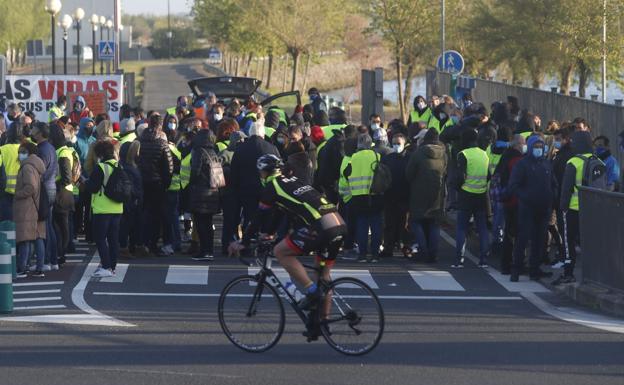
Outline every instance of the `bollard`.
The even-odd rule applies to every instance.
[[[9,244],[11,248],[12,272],[12,278],[15,279],[16,277],[16,264],[17,266],[16,257],[16,240],[15,227],[15,223],[11,221],[4,221],[0,223],[0,231],[6,235],[6,240]]]
[[[2,233],[0,236],[0,254],[0,313],[11,313],[13,310],[13,291],[12,282],[11,249],[9,244],[4,240],[1,239],[7,237]]]

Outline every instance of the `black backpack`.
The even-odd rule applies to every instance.
[[[48,219],[50,212],[50,203],[45,184],[41,180],[40,185],[40,195],[38,205],[38,222],[46,221]]]
[[[603,190],[607,190],[607,171],[605,163],[595,155],[587,157],[583,155],[577,155],[577,157],[583,160],[582,182],[582,186],[585,186]]]
[[[108,177],[108,181],[106,178],[106,171],[103,183],[104,187],[104,194],[110,199],[116,202],[128,204],[133,200],[133,186],[131,181],[126,172],[121,165],[114,166],[108,163],[105,163],[112,167],[112,172]]]
[[[373,177],[372,182],[370,188],[370,194],[372,195],[383,194],[391,187],[392,183],[392,174],[390,168],[385,164],[380,162],[380,155],[377,153],[375,153],[377,159],[375,163],[373,163]]]

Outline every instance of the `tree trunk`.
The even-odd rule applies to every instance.
[[[295,91],[296,85],[298,74],[298,69],[300,56],[301,54],[299,50],[295,49],[294,48],[291,52],[291,53],[293,60],[292,78],[291,87],[291,91]]]
[[[253,54],[251,51],[248,56],[246,66],[245,77],[249,77],[250,74],[251,62],[253,58]]]
[[[231,75],[233,72],[233,63],[234,57],[231,53],[227,56],[229,56],[228,73],[229,74]]]
[[[268,71],[267,76],[266,88],[268,88],[270,87],[272,74],[273,68],[273,61],[274,57],[272,52],[270,52],[269,55]]]
[[[235,72],[235,76],[239,76],[239,70],[241,66],[241,63],[242,57],[238,56],[236,58],[236,65]]]
[[[568,94],[569,92],[570,84],[571,84],[574,65],[573,64],[569,64],[561,68],[560,77],[560,92],[563,94]]]
[[[578,66],[578,73],[579,79],[578,92],[578,96],[582,98],[586,98],[586,90],[589,82],[589,78],[591,73],[591,70],[582,59],[577,62]]]
[[[260,80],[263,81],[264,81],[265,71],[265,57],[263,57],[262,60],[261,68],[260,73]]]
[[[287,53],[285,56],[284,72],[283,77],[283,78],[282,92],[285,92],[286,88],[287,75],[288,71],[288,65],[289,57]]]
[[[221,61],[222,70],[227,73],[226,57],[225,52],[226,51],[222,50],[222,54]]]
[[[309,54],[308,53],[304,71],[303,86],[301,87],[301,91],[304,92],[306,92],[307,87],[308,73],[311,60],[311,54]]]
[[[401,55],[399,51],[395,56],[396,64],[397,83],[398,89],[398,101],[401,119],[404,124],[406,123],[405,111],[403,98],[402,79],[402,70]]]
[[[405,83],[405,91],[403,101],[406,110],[409,110],[409,108],[412,90],[412,79],[414,68],[414,64],[410,63],[408,66],[406,74]]]

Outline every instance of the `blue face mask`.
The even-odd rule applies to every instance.
[[[525,154],[527,153],[528,148],[526,144],[525,143],[522,147],[522,153]]]
[[[539,158],[543,157],[544,151],[544,149],[542,148],[533,148],[532,153],[533,157],[538,158]]]
[[[558,150],[561,149],[562,145],[563,144],[559,141],[556,141],[552,144],[554,144],[554,148]]]

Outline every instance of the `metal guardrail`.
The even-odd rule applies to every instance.
[[[579,215],[581,242],[583,252],[582,261],[582,271],[583,281],[595,283],[615,289],[624,291],[624,194],[605,191],[587,187],[580,187],[579,204],[581,208]]]

